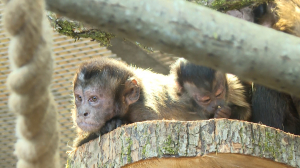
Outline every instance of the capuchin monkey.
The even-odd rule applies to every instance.
[[[188,112],[191,105],[188,100],[179,99],[176,93],[176,85],[170,76],[166,76],[154,73],[148,70],[132,67],[123,62],[112,59],[102,58],[97,58],[81,64],[75,75],[73,83],[74,89],[75,107],[73,111],[73,119],[78,131],[78,136],[75,140],[73,145],[75,148],[91,140],[96,138],[100,135],[110,131],[115,128],[125,123],[130,123],[148,120],[170,119],[190,121],[204,119],[195,112]]]
[[[201,117],[206,119],[215,118],[227,118],[243,120],[249,120],[251,116],[251,110],[249,102],[248,92],[237,77],[233,75],[220,72],[207,67],[202,66],[193,64],[186,60],[182,58],[180,58],[171,66],[171,70],[170,74],[174,77],[177,84],[177,95],[184,100],[189,99],[192,105],[193,109],[192,111],[196,111]]]
[[[300,122],[299,117],[300,103],[300,99],[297,97],[262,86],[263,85],[253,84],[252,107],[252,121],[255,122],[260,123],[283,130],[283,131],[288,132],[295,134],[300,134]],[[257,7],[254,11],[254,15],[256,18],[255,23],[268,27],[290,34],[300,37],[300,1],[296,1],[292,0],[284,1],[274,0],[276,1],[264,4]]]

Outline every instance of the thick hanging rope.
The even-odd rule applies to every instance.
[[[17,168],[59,168],[59,152],[58,148],[59,142],[59,135],[55,104],[49,88],[52,79],[53,67],[53,61],[51,49],[51,41],[52,39],[50,26],[46,19],[45,4],[43,0],[8,0],[6,4],[4,16],[4,26],[11,36],[11,41],[9,49],[9,55],[12,71],[7,80],[7,85],[11,92],[9,100],[9,109],[17,114],[16,131],[18,140],[15,145],[15,154],[18,158]]]

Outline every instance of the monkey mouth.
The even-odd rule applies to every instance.
[[[78,127],[82,129],[84,131],[90,132],[94,132],[98,131],[101,127],[102,125],[99,123],[98,123],[82,122],[84,121],[80,122],[77,122]]]

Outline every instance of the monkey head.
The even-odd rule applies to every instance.
[[[98,132],[105,124],[108,121],[115,117],[121,117],[126,114],[130,105],[138,100],[140,95],[140,88],[137,80],[133,76],[131,70],[124,63],[110,59],[96,59],[91,61],[83,63],[75,75],[73,84],[74,88],[74,94],[75,108],[73,116],[74,123],[84,132]]]
[[[204,78],[200,81],[187,81],[183,82],[182,92],[186,92],[187,96],[193,99],[193,100],[205,114],[207,116],[210,118],[214,117],[215,114],[217,110],[225,107],[226,103],[227,89],[226,82],[226,78],[224,74],[222,73],[216,72],[211,76],[212,81]]]
[[[230,109],[227,105],[227,90],[228,90],[226,77],[225,73],[219,72],[221,71],[216,71],[210,68],[197,65],[191,63],[186,60],[181,58],[176,61],[171,67],[171,74],[175,75],[178,88],[178,95],[190,98],[198,111],[204,114],[207,118],[220,117],[226,116],[230,115]],[[227,115],[223,115],[224,112]]]

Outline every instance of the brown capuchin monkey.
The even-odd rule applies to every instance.
[[[191,104],[183,99],[179,99],[175,91],[176,86],[172,77],[154,73],[148,70],[133,67],[128,65],[123,62],[112,59],[102,58],[97,58],[81,64],[75,75],[73,84],[74,88],[75,107],[73,111],[73,119],[78,131],[78,136],[75,140],[73,145],[75,148],[91,140],[96,138],[100,135],[110,131],[124,123],[130,123],[148,120],[170,119],[181,120],[198,120],[203,119],[194,112],[187,112],[190,108]]]
[[[193,64],[186,60],[180,57],[171,67],[171,73],[174,77],[178,86],[177,92],[178,96],[185,100],[189,99],[192,105],[194,111],[198,113],[201,117],[206,119],[215,118],[227,118],[243,120],[249,120],[251,116],[251,110],[249,102],[250,98],[246,96],[248,92],[247,92],[244,87],[236,76],[230,74],[226,74],[219,71],[214,70],[210,68],[198,65]]]

